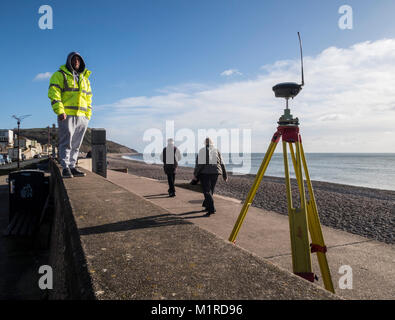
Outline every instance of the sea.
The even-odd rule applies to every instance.
[[[342,184],[388,190],[395,190],[395,153],[305,153],[306,160],[311,180],[322,181]],[[244,155],[232,154],[222,154],[226,164],[227,170],[239,175],[248,174],[256,174],[261,164],[264,157],[264,153],[253,153]],[[264,176],[284,177],[284,165],[282,153],[274,153]],[[126,159],[161,164],[160,158],[159,154],[138,154],[122,157]],[[194,167],[196,154],[184,154],[179,164],[181,166],[190,167]],[[290,176],[294,177],[291,158],[289,156]]]

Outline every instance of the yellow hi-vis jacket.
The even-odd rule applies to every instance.
[[[48,92],[48,96],[51,101],[52,107],[55,113],[58,115],[65,113],[66,115],[85,116],[90,119],[92,112],[92,95],[90,83],[88,78],[92,72],[86,69],[81,73],[79,75],[79,81],[77,82],[74,78],[72,73],[67,69],[66,65],[62,65],[59,70],[54,73],[50,79],[50,83]]]

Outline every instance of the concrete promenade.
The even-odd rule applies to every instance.
[[[42,252],[33,249],[32,238],[19,239],[0,236],[0,269],[4,276],[0,281],[0,299],[138,299],[192,300],[196,299],[213,300],[270,300],[289,299],[330,300],[339,298],[316,285],[308,282],[247,251],[242,249],[199,227],[181,215],[176,215],[144,198],[98,175],[88,172],[85,178],[62,179],[57,164],[50,162],[51,196],[54,208],[50,247]],[[0,179],[0,229],[3,233],[8,223],[8,188],[4,175]],[[53,267],[53,289],[45,292],[38,288],[39,266],[44,264]]]
[[[323,232],[328,251],[327,255],[336,292],[340,296],[350,299],[395,299],[395,250],[394,246],[323,226]],[[205,218],[201,205],[203,197],[201,193],[178,187],[175,199],[167,196],[167,181],[160,181],[119,172],[108,170],[108,180],[136,194],[141,196],[178,217],[191,222],[203,229],[225,240],[229,237],[242,205],[240,201],[216,195],[215,200],[217,213]],[[287,270],[292,271],[290,248],[288,217],[273,212],[251,207],[246,217],[236,241],[236,245]],[[342,275],[338,270],[345,265],[350,266],[352,270],[352,289],[339,289],[339,280]],[[313,254],[313,270],[320,279],[317,284],[323,286],[315,254]],[[176,181],[176,186],[187,186],[188,181]]]

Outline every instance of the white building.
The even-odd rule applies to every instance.
[[[9,150],[8,148],[8,153],[9,157],[13,160],[11,161],[17,161],[18,157],[19,154],[19,159],[22,160],[21,157],[21,153],[22,155],[21,149],[17,148],[10,148]]]
[[[32,140],[28,139],[29,138],[23,137],[21,136],[19,139],[21,149],[22,148],[30,148],[32,145]],[[15,137],[14,143],[14,147],[18,147],[18,137]]]
[[[43,145],[42,146],[42,153],[45,154],[50,155],[52,152],[52,145],[45,144]]]
[[[14,142],[13,137],[13,132],[12,130],[2,129],[0,131],[0,144],[4,147],[12,146]]]
[[[43,153],[43,149],[41,144],[35,140],[33,140],[31,141],[32,145],[31,143],[31,148],[30,148],[34,153],[35,154],[39,154]]]

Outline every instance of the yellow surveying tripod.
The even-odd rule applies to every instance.
[[[334,289],[326,256],[327,249],[325,245],[312,186],[310,179],[307,165],[301,139],[299,132],[299,122],[298,118],[293,118],[288,107],[288,99],[294,97],[300,92],[301,88],[304,84],[303,75],[303,63],[302,66],[302,84],[290,83],[282,83],[273,87],[276,97],[282,97],[286,99],[286,108],[283,113],[278,122],[279,126],[274,134],[267,151],[240,213],[229,239],[229,241],[234,242],[249,208],[252,203],[259,186],[267,168],[278,143],[282,139],[285,176],[287,198],[292,258],[293,272],[298,275],[312,282],[317,278],[312,271],[311,254],[316,252],[324,284],[326,289],[334,293]],[[293,208],[288,160],[287,143],[289,146],[293,165],[298,186],[300,198],[300,208]],[[306,199],[305,184],[303,177],[302,166],[305,173],[309,199]],[[311,239],[311,243],[309,246],[309,232]],[[293,146],[295,144],[296,154]]]

